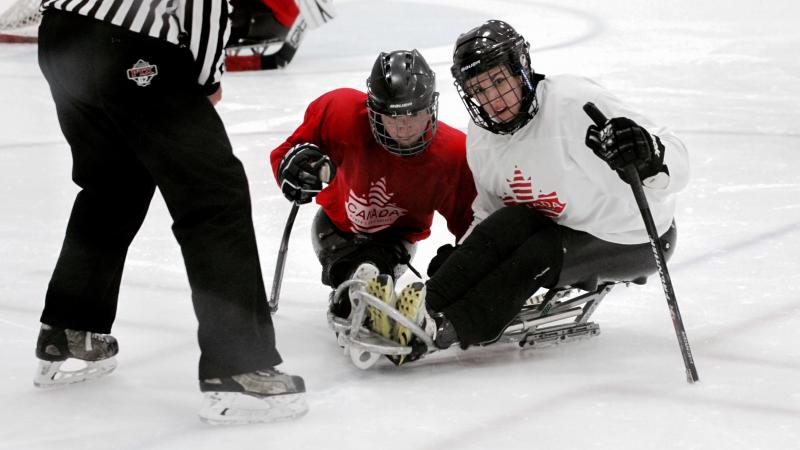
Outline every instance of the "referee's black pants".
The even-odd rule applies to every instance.
[[[72,179],[81,189],[74,202],[63,246],[49,285],[41,321],[54,326],[109,334],[115,317],[119,288],[127,250],[145,218],[155,188],[159,189],[173,219],[172,231],[181,247],[199,325],[198,336],[201,353],[199,376],[203,379],[247,372],[280,364],[255,241],[247,179],[240,161],[234,156],[223,123],[197,83],[195,61],[187,49],[72,13],[46,10],[39,32],[39,64],[50,86],[62,132],[70,146],[73,159]]]

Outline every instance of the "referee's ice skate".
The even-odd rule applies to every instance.
[[[39,360],[38,368],[33,381],[34,385],[41,388],[54,387],[100,378],[112,372],[117,366],[115,356],[118,352],[118,344],[115,338],[110,335],[54,327],[46,324],[42,324],[36,346],[36,356]]]
[[[261,423],[287,420],[307,414],[308,408],[305,398],[305,382],[300,376],[285,374],[273,368],[267,368],[262,370],[226,377],[200,380],[200,390],[205,393],[199,416],[202,421],[214,425]]]

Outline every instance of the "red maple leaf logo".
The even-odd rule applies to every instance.
[[[519,168],[516,165],[512,179],[505,179],[508,183],[511,193],[503,195],[502,200],[506,206],[521,205],[536,209],[546,216],[552,218],[556,218],[562,214],[567,205],[559,200],[556,192],[552,192],[547,194],[535,194],[532,185],[531,177],[525,177]]]

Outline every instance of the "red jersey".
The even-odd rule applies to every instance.
[[[279,23],[287,28],[291,28],[295,20],[299,14],[299,10],[294,0],[261,0],[263,4],[269,7],[274,17]]]
[[[374,233],[391,228],[412,243],[429,237],[434,212],[438,212],[446,219],[448,228],[458,239],[466,232],[472,220],[471,206],[476,194],[473,178],[467,164],[465,153],[465,134],[439,121],[436,135],[426,150],[416,156],[402,157],[386,151],[373,137],[366,109],[367,94],[357,90],[342,88],[324,94],[308,106],[303,122],[287,140],[271,152],[271,164],[277,181],[277,168],[285,154],[295,145],[302,143],[314,143],[335,163],[337,171],[334,180],[316,196],[316,201],[340,230],[356,233]]]

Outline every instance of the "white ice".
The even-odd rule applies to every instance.
[[[399,370],[385,361],[371,371],[359,371],[341,353],[325,321],[328,289],[319,283],[319,269],[308,239],[313,206],[302,207],[292,236],[280,310],[274,318],[284,369],[305,376],[311,413],[296,422],[215,429],[198,422],[196,325],[183,265],[163,201],[157,197],[129,253],[114,332],[121,344],[118,371],[103,380],[56,391],[36,390],[30,381],[36,364],[33,352],[45,290],[57,256],[76,187],[70,181],[70,152],[61,134],[47,86],[37,68],[35,45],[0,46],[0,396],[0,449],[215,449],[219,448],[322,449],[558,449],[597,448],[630,449],[799,449],[800,433],[800,178],[797,165],[800,161],[800,5],[796,1],[696,0],[651,1],[597,0],[429,0],[425,2],[374,0],[337,0],[339,18],[309,35],[289,68],[280,71],[226,74],[220,111],[250,180],[261,261],[269,288],[288,206],[269,173],[268,153],[299,124],[306,104],[327,90],[343,86],[361,88],[378,51],[417,47],[432,64],[439,78],[441,119],[464,130],[468,120],[451,83],[448,60],[457,35],[491,17],[507,20],[530,39],[535,69],[547,74],[578,73],[594,78],[643,111],[676,129],[691,151],[693,183],[681,194],[677,216],[680,243],[670,269],[701,380],[688,385],[664,296],[656,278],[645,286],[614,290],[595,315],[603,333],[595,339],[549,349],[523,351],[511,345],[443,352]],[[451,239],[438,219],[432,237],[421,245],[416,262],[423,268],[438,246]]]

